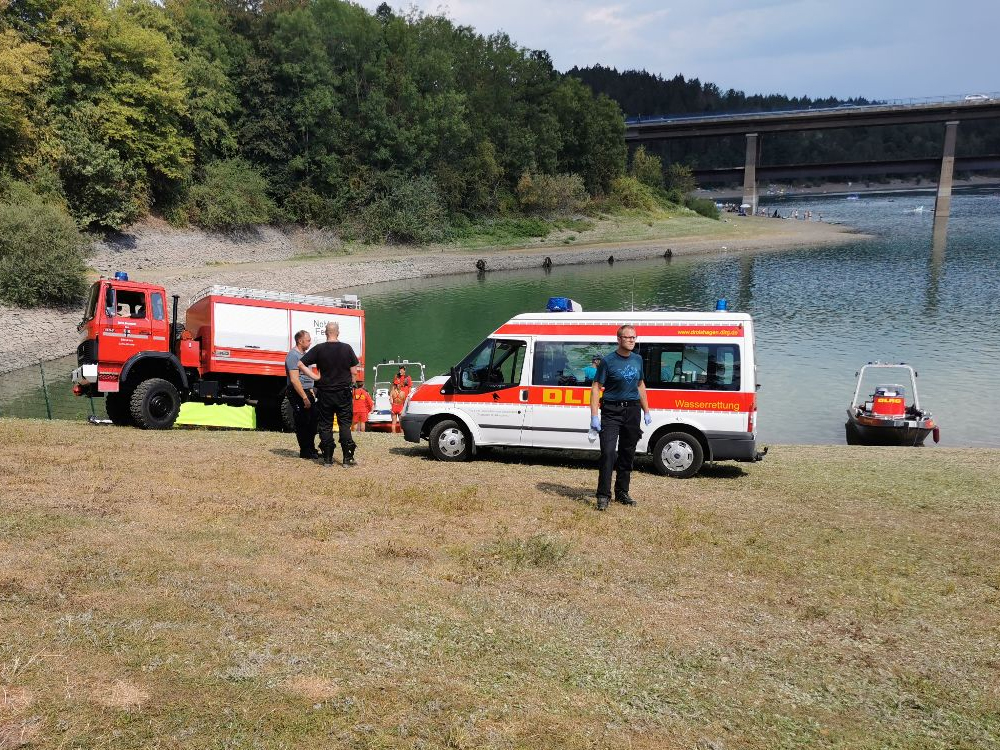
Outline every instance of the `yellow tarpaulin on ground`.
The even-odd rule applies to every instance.
[[[256,429],[256,410],[250,405],[239,407],[215,404],[211,405],[195,402],[182,403],[175,426],[196,426],[241,429]]]

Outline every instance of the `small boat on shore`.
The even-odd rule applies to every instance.
[[[412,382],[411,389],[415,389],[425,381],[425,366],[419,362],[402,359],[381,362],[373,366],[374,376],[374,382],[372,391],[374,407],[365,426],[367,430],[384,430],[388,431],[392,429],[390,390],[399,367],[406,367]]]
[[[849,445],[922,446],[928,434],[933,434],[934,442],[939,442],[940,431],[930,412],[921,409],[916,384],[917,373],[906,363],[892,364],[875,361],[867,363],[858,372],[856,390],[850,406],[847,411],[848,419],[845,424],[846,440]],[[863,381],[868,370],[878,370],[880,381],[884,372],[895,377],[899,374],[908,374],[913,402],[906,404],[906,387],[898,384],[884,384],[876,385],[873,393],[863,401],[859,401]]]

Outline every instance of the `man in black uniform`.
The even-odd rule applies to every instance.
[[[320,441],[324,464],[332,465],[335,443],[332,432],[332,423],[335,414],[338,421],[340,443],[343,454],[343,466],[352,466],[356,463],[354,457],[356,446],[351,433],[351,425],[353,417],[352,390],[352,368],[360,363],[351,345],[339,341],[339,323],[329,322],[325,330],[327,340],[305,353],[297,365],[303,374],[309,375],[309,366],[317,365],[321,377],[316,382],[316,389],[319,395],[318,408],[318,421]]]

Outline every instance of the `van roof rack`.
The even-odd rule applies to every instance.
[[[219,285],[214,285],[202,290],[191,298],[189,305],[193,304],[209,296],[222,296],[266,301],[285,302],[300,304],[353,309],[361,309],[360,301],[357,295],[344,295],[340,297],[329,297],[264,290],[242,287]]]

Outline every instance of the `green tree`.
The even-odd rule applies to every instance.
[[[242,157],[212,163],[206,166],[204,179],[190,189],[188,214],[191,221],[200,226],[212,229],[228,229],[266,223],[275,215],[276,207],[268,195],[268,185],[263,175]]]
[[[0,167],[7,167],[21,173],[30,167],[44,134],[44,98],[40,92],[48,74],[48,53],[45,47],[39,43],[26,41],[21,34],[13,29],[0,30]]]
[[[633,154],[629,174],[644,184],[654,188],[664,188],[664,176],[660,158],[647,152],[644,146],[640,145]]]
[[[666,187],[668,191],[673,192],[683,196],[693,192],[697,189],[697,182],[691,168],[681,164],[673,163],[668,166],[666,173]]]
[[[76,302],[85,290],[85,275],[84,254],[88,244],[65,209],[56,203],[45,201],[24,185],[16,184],[8,187],[0,204],[0,301],[19,306],[57,305]]]

